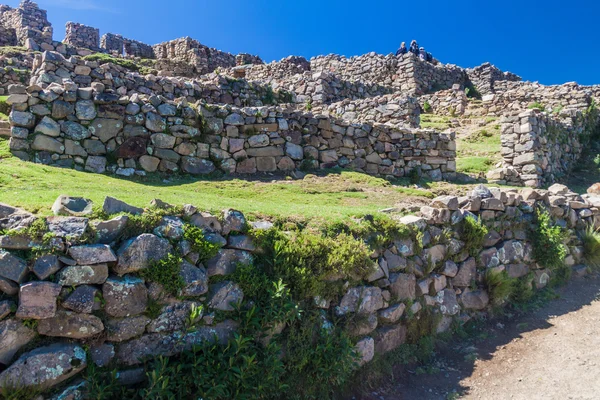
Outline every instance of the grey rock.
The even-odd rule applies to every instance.
[[[227,235],[233,232],[243,232],[247,226],[247,222],[245,216],[241,212],[236,210],[228,209],[223,212],[222,234]]]
[[[246,235],[230,235],[227,242],[229,248],[240,250],[244,250],[247,251],[252,252],[256,250],[256,248],[252,241],[250,237]]]
[[[97,244],[95,245],[91,245],[73,246],[69,248],[69,255],[80,265],[89,265],[107,263],[118,261],[110,246],[103,244]]]
[[[0,364],[9,365],[16,353],[24,346],[36,337],[35,331],[23,325],[23,323],[15,319],[7,319],[9,320],[0,321]]]
[[[397,348],[401,345],[405,343],[406,339],[406,335],[407,331],[405,326],[400,325],[390,326],[383,327],[377,330],[374,336],[375,344],[375,354],[384,354]]]
[[[89,100],[82,100],[75,103],[75,112],[78,119],[81,120],[91,121],[97,116],[97,112],[93,101]]]
[[[16,311],[16,304],[11,300],[2,300],[4,301],[0,301],[0,320],[2,320],[12,313],[12,312]]]
[[[92,135],[98,137],[103,143],[107,143],[110,140],[118,135],[123,130],[124,124],[122,120],[102,118],[96,118],[89,127],[89,131]]]
[[[160,238],[152,234],[143,234],[135,238],[129,240],[122,244],[118,252],[118,264],[114,267],[114,271],[120,275],[138,271],[147,268],[151,263],[165,258],[173,249],[168,240]]]
[[[104,367],[108,366],[114,357],[115,353],[114,345],[106,343],[102,343],[104,344],[95,345],[90,348],[90,353],[92,361],[99,367]]]
[[[96,242],[104,244],[109,244],[117,240],[120,236],[126,227],[129,220],[129,217],[125,215],[122,215],[107,221],[102,221],[94,222],[94,226],[96,233]]]
[[[72,121],[65,121],[61,123],[61,129],[67,138],[77,141],[80,141],[88,138],[92,135],[87,128],[76,122]]]
[[[55,121],[51,118],[45,115],[35,128],[33,132],[41,134],[51,137],[56,137],[60,136],[60,125]]]
[[[76,288],[62,303],[62,307],[69,310],[79,313],[88,314],[92,312],[94,307],[96,296],[99,292],[97,288],[88,285],[84,285]]]
[[[416,297],[416,277],[411,274],[396,273],[392,273],[389,278],[390,282],[390,289],[391,295],[400,300],[408,299],[409,300],[414,300]]]
[[[143,315],[120,319],[109,319],[106,323],[107,340],[114,342],[123,342],[142,335],[145,331],[147,325],[151,322],[150,318]]]
[[[54,317],[46,319],[40,320],[37,327],[38,332],[42,335],[54,337],[62,337],[78,339],[88,338],[96,335],[104,330],[104,326],[101,320],[97,317],[93,315],[76,313],[68,311],[58,311]]]
[[[153,132],[164,132],[166,129],[166,123],[165,119],[158,115],[152,112],[148,112],[146,116],[146,120],[145,127],[149,130]]]
[[[40,319],[51,318],[55,315],[57,307],[57,299],[61,290],[61,286],[57,284],[49,282],[38,282],[26,283],[20,287],[19,298],[19,305],[15,316],[21,319]]]
[[[100,174],[106,172],[106,167],[107,161],[106,157],[100,156],[89,156],[86,161],[85,170],[91,172]]]
[[[148,333],[169,333],[185,329],[192,309],[192,305],[199,306],[200,303],[185,302],[183,303],[178,303],[163,307],[161,314],[148,325],[146,329]]]
[[[41,280],[45,280],[46,279],[60,270],[61,266],[58,257],[50,254],[51,255],[45,255],[37,258],[32,268],[32,272]]]
[[[27,265],[25,261],[15,256],[10,253],[0,253],[0,277],[8,279],[14,282],[19,283],[23,282],[27,275],[29,271]]]
[[[233,311],[234,309],[233,305],[241,303],[244,295],[240,287],[232,281],[224,281],[210,286],[209,302],[208,304],[210,308],[223,311]]]
[[[93,203],[91,200],[79,197],[73,197],[65,195],[60,195],[53,204],[52,209],[53,213],[58,216],[72,216],[79,217],[91,214],[93,210]]]
[[[13,110],[9,116],[9,120],[12,126],[15,126],[27,128],[33,128],[35,124],[35,117],[32,113]]]
[[[65,148],[61,142],[46,135],[39,134],[35,136],[35,137],[31,147],[34,150],[60,154],[64,153]]]
[[[153,233],[158,236],[166,239],[173,240],[177,240],[181,239],[184,233],[184,222],[181,218],[177,217],[170,216],[166,216],[161,219],[159,226],[154,229]]]
[[[105,310],[107,314],[113,317],[127,317],[137,315],[143,313],[146,309],[148,293],[147,289],[144,283],[141,279],[128,276],[121,278],[109,278],[104,284],[102,288],[103,293],[103,297],[105,301]]]
[[[381,289],[377,287],[367,287],[363,286],[349,289],[340,302],[338,313],[343,315],[350,312],[363,313],[372,313],[384,307],[384,302]]]
[[[385,323],[390,323],[392,324],[397,322],[401,317],[406,307],[404,303],[400,303],[379,311],[378,316],[381,321]]]
[[[225,321],[214,326],[199,326],[196,331],[183,334],[177,332],[169,335],[157,334],[149,334],[122,344],[118,346],[116,358],[118,362],[124,365],[134,365],[139,364],[146,359],[150,357],[164,356],[168,357],[190,349],[194,346],[209,343],[214,343],[215,337],[220,344],[225,344],[233,335],[236,325],[230,321]]]
[[[159,105],[157,109],[160,115],[163,116],[175,116],[177,112],[177,107],[174,105],[168,103],[164,103],[160,105]]]
[[[366,337],[357,342],[355,346],[355,350],[357,354],[359,359],[358,363],[360,367],[361,366],[369,362],[374,358],[375,352],[375,343],[374,339],[370,337]]]
[[[122,201],[109,196],[106,196],[103,205],[103,210],[106,214],[111,215],[119,213],[128,213],[134,215],[139,215],[143,213],[143,208],[132,206]]]
[[[470,286],[471,282],[476,276],[476,262],[474,258],[470,257],[465,261],[460,264],[458,272],[456,276],[452,278],[452,282],[453,286],[460,287],[466,287]]]
[[[226,118],[224,122],[225,124],[230,125],[240,126],[245,124],[245,120],[244,119],[241,115],[236,113],[233,113],[226,117]]]
[[[457,315],[460,311],[460,307],[457,300],[455,291],[451,289],[446,289],[441,291],[435,296],[434,300],[437,305],[439,305],[441,313],[444,315]]]
[[[26,388],[35,387],[41,389],[48,389],[70,378],[85,369],[87,365],[87,356],[85,350],[79,346],[72,344],[54,344],[49,346],[38,348],[30,352],[24,354],[6,370],[0,374],[0,387],[7,388]]]
[[[183,261],[181,265],[181,270],[180,274],[185,284],[182,292],[184,296],[200,296],[208,292],[208,276],[206,270],[202,267],[197,267],[185,261]]]
[[[489,303],[489,297],[486,291],[482,290],[465,290],[461,296],[460,299],[465,309],[469,309],[480,310],[484,309]]]
[[[89,221],[87,218],[77,217],[63,217],[58,216],[54,217],[48,217],[47,220],[49,232],[53,233],[56,236],[62,238],[71,238],[76,240],[81,238],[86,232],[89,225]]]
[[[213,162],[209,160],[195,157],[183,157],[181,163],[181,167],[183,171],[190,174],[199,175],[206,175],[214,172],[216,168]]]
[[[97,264],[95,265],[87,265],[79,266],[81,265],[68,266],[62,269],[57,275],[58,283],[63,286],[74,286],[96,284],[102,284],[108,279],[108,266],[105,264]]]
[[[365,314],[360,318],[355,318],[349,321],[347,328],[348,334],[352,336],[357,337],[363,336],[371,333],[377,328],[378,324],[378,319],[375,313]]]
[[[252,263],[252,257],[250,253],[242,250],[226,249],[221,249],[215,257],[207,261],[206,264],[208,276],[223,275],[228,275],[234,273],[238,265],[241,264],[248,265]]]

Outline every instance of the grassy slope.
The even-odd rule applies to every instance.
[[[336,219],[358,214],[371,213],[410,200],[411,196],[432,197],[432,192],[392,185],[385,180],[354,172],[333,173],[323,177],[292,181],[281,180],[274,182],[238,180],[202,180],[186,177],[173,176],[166,180],[158,176],[133,179],[125,179],[23,162],[8,153],[8,142],[0,139],[0,202],[22,207],[29,210],[48,214],[55,199],[62,194],[89,198],[100,205],[106,195],[112,196],[137,206],[147,206],[154,197],[178,205],[189,203],[206,210],[219,210],[230,207],[249,213],[286,216],[320,217],[326,219]]]
[[[500,132],[493,130],[482,130],[465,139],[457,139],[457,171],[465,173],[484,173],[492,169],[494,165],[501,160],[501,155]]]
[[[8,115],[4,114],[1,111],[0,113],[0,120],[8,120]],[[0,96],[0,103],[4,103],[8,97],[9,96]]]

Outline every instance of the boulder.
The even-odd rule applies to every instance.
[[[184,287],[182,293],[185,296],[200,296],[208,292],[208,276],[206,270],[202,267],[197,267],[185,261],[183,261],[181,265],[181,270],[180,274],[184,282]]]
[[[93,223],[95,228],[96,236],[96,242],[104,244],[109,244],[117,240],[126,227],[129,220],[129,217],[125,215],[122,215],[117,217],[110,220],[104,221],[98,221]]]
[[[401,345],[405,343],[407,330],[405,326],[399,325],[394,326],[386,326],[381,328],[377,330],[374,336],[375,344],[375,352],[381,355],[393,350],[397,348]]]
[[[54,203],[52,207],[52,210],[55,215],[79,217],[91,214],[93,210],[93,203],[91,200],[79,197],[72,197],[65,195],[60,195]]]
[[[470,286],[471,282],[476,276],[476,270],[477,266],[474,258],[470,257],[465,261],[461,263],[459,267],[458,272],[454,278],[452,278],[452,285],[458,287],[466,287]]]
[[[87,285],[83,285],[76,288],[62,303],[62,307],[69,310],[79,313],[87,314],[92,313],[94,306],[97,294],[100,293],[98,289],[92,286]]]
[[[143,234],[123,243],[117,252],[118,258],[118,262],[114,269],[117,274],[122,275],[128,273],[135,272],[149,267],[152,262],[158,261],[164,258],[171,253],[173,249],[169,241],[152,234]]]
[[[103,244],[98,244],[96,245],[92,245],[74,246],[69,248],[69,255],[80,265],[88,265],[108,263],[117,261],[117,258],[110,247],[110,246]]]
[[[60,238],[70,238],[76,240],[81,238],[86,232],[89,225],[89,221],[87,218],[77,217],[65,217],[55,216],[47,218],[48,229],[51,233]]]
[[[95,264],[97,265],[82,266],[78,265],[68,266],[62,269],[57,276],[57,282],[63,286],[73,286],[97,284],[102,284],[108,279],[108,266],[105,264]]]
[[[435,304],[439,305],[440,310],[443,315],[448,315],[450,316],[458,314],[460,311],[460,307],[458,303],[455,291],[451,289],[444,289],[437,294],[434,299]]]
[[[466,309],[483,310],[489,303],[489,297],[486,291],[482,290],[465,290],[461,296],[460,300],[464,308]]]
[[[227,235],[233,232],[244,232],[247,226],[247,221],[245,217],[241,212],[236,210],[228,209],[223,212],[222,234]]]
[[[384,323],[388,323],[392,324],[397,322],[401,317],[406,307],[404,303],[400,303],[379,311],[378,316],[380,321]]]
[[[150,322],[146,329],[147,333],[169,333],[185,329],[193,306],[199,306],[201,303],[186,302],[178,303],[163,307],[161,314],[156,318]],[[201,315],[197,316],[200,320]]]
[[[142,214],[144,210],[138,207],[132,206],[122,201],[109,196],[106,196],[103,205],[103,210],[106,214],[111,215],[121,213],[128,213],[134,215],[138,215]]]
[[[371,361],[375,354],[375,343],[374,339],[370,337],[366,337],[357,342],[355,346],[355,350],[358,356],[358,361],[359,367]]]
[[[114,317],[127,317],[137,315],[143,313],[146,309],[148,298],[148,291],[144,283],[141,279],[128,276],[121,278],[110,277],[103,285],[102,291],[105,302],[105,310],[108,315]]]
[[[101,320],[96,316],[88,314],[80,314],[68,311],[59,311],[51,318],[40,320],[37,327],[38,331],[41,335],[56,337],[62,337],[78,339],[88,338],[96,335],[104,330],[104,326]]]
[[[61,269],[61,265],[57,256],[56,255],[48,254],[37,258],[32,267],[32,272],[36,275],[39,280],[45,280],[49,277],[57,272]]]
[[[99,367],[107,367],[115,356],[115,352],[114,345],[106,343],[102,343],[104,344],[95,345],[90,348],[90,355],[93,362]]]
[[[416,277],[411,274],[395,273],[391,273],[389,278],[390,282],[390,286],[389,290],[394,297],[400,300],[414,300],[416,297]]]
[[[24,325],[21,321],[14,319],[7,319],[9,320],[0,321],[0,364],[9,365],[14,355],[24,346],[36,337],[36,332]]]
[[[109,319],[106,323],[107,340],[114,342],[123,342],[142,335],[145,331],[147,325],[151,322],[150,318],[142,315],[120,319]]]
[[[10,253],[0,253],[0,277],[10,280],[17,283],[22,283],[25,279],[29,271],[26,262],[22,259],[15,256]]]
[[[87,365],[87,355],[85,350],[80,346],[73,344],[54,344],[49,346],[38,348],[23,355],[7,369],[0,374],[0,388],[27,388],[48,389],[70,378],[85,369]]]
[[[215,257],[207,261],[206,265],[208,276],[223,275],[228,275],[234,273],[238,265],[248,265],[252,263],[252,255],[247,251],[231,249],[221,249]]]
[[[57,308],[57,299],[61,291],[61,286],[57,284],[49,282],[43,282],[38,281],[25,284],[20,287],[19,298],[19,305],[15,316],[21,319],[42,319],[51,318],[55,315]]]
[[[351,312],[367,314],[372,313],[384,307],[384,301],[381,289],[377,287],[367,287],[363,286],[349,289],[340,302],[338,313],[342,315]]]
[[[234,311],[234,305],[242,302],[244,296],[240,287],[232,281],[224,281],[210,286],[209,302],[208,304],[210,308],[223,311]]]

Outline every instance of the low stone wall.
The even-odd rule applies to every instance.
[[[27,45],[36,47],[45,44],[52,44],[52,26],[48,20],[46,11],[39,8],[37,4],[29,0],[22,0],[18,8],[13,8],[4,5],[0,6],[0,24],[6,29],[11,29],[15,31],[17,41],[16,45],[23,46]]]
[[[154,58],[154,52],[152,46],[146,44],[138,41],[125,38],[123,36],[107,33],[102,36],[100,42],[100,47],[109,53],[119,56],[136,57],[150,59]]]
[[[0,47],[7,46],[17,46],[17,41],[16,32],[14,28],[9,28],[2,25],[0,25]]]
[[[0,323],[0,363],[7,367],[0,375],[0,386],[55,388],[83,371],[89,363],[117,368],[119,383],[144,383],[148,358],[173,356],[194,346],[216,342],[226,344],[238,327],[234,305],[253,300],[235,280],[235,270],[251,263],[260,250],[252,240],[254,233],[274,226],[266,220],[249,223],[240,211],[227,210],[217,217],[189,205],[163,213],[146,232],[126,230],[133,215],[149,212],[108,197],[102,207],[107,214],[121,213],[118,217],[103,221],[69,215],[75,199],[59,198],[53,208],[59,216],[39,218],[9,205],[0,206],[0,228],[9,234],[0,237],[0,284],[5,295],[0,307],[3,319]],[[331,284],[344,285],[341,292],[313,299],[325,326],[334,318],[345,318],[355,322],[345,325],[362,365],[405,344],[409,327],[425,317],[422,327],[431,334],[449,331],[452,325],[487,315],[492,309],[505,305],[508,299],[496,296],[487,282],[488,275],[506,272],[505,278],[517,279],[523,289],[543,289],[556,273],[535,261],[530,232],[535,226],[534,210],[545,207],[569,233],[564,264],[576,276],[585,275],[587,266],[582,265],[583,249],[576,233],[590,226],[598,226],[600,198],[579,196],[558,185],[548,191],[534,190],[519,191],[480,187],[463,197],[444,196],[436,199],[417,216],[402,217],[396,225],[409,227],[407,236],[388,239],[371,252],[371,266],[363,272],[354,271],[328,278]],[[176,252],[183,258],[178,265],[184,299],[171,295],[163,285],[143,274],[156,262]],[[204,261],[184,234],[190,225],[202,229],[204,240],[219,246],[217,256]],[[465,242],[466,217],[480,218],[486,228],[481,247]],[[264,341],[285,340],[285,336],[269,336]],[[74,383],[80,391],[86,392],[86,383]],[[276,333],[292,329],[283,323]],[[35,221],[37,236],[30,236]],[[155,206],[166,207],[164,203],[155,200]],[[27,261],[22,254],[31,254]]]
[[[455,89],[443,90],[430,94],[419,96],[418,99],[421,109],[426,112],[430,112],[436,115],[456,116],[465,114],[468,104],[468,99],[463,89],[458,84]]]
[[[316,112],[329,114],[328,115],[352,122],[363,122],[371,124],[379,123],[397,127],[419,127],[420,123],[419,114],[420,116],[419,103],[416,98],[400,94],[393,94],[357,100],[353,100],[347,99],[333,104],[316,106],[311,109]]]
[[[180,171],[191,174],[208,174],[217,169],[227,173],[288,172],[298,169],[347,167],[377,175],[403,176],[416,167],[433,180],[452,177],[455,171],[455,142],[453,133],[441,134],[431,130],[399,129],[380,124],[354,123],[277,107],[234,108],[229,106],[200,106],[199,112],[183,103],[162,102],[157,95],[146,101],[136,94],[129,99],[106,91],[99,85],[89,88],[78,88],[72,83],[63,87],[51,86],[46,90],[34,87],[12,87],[9,102],[13,104],[10,120],[13,127],[10,147],[14,154],[24,159],[47,164],[73,167],[99,173],[112,172],[122,175],[159,171],[170,172]]]
[[[79,23],[67,22],[66,25],[66,34],[63,43],[77,47],[80,47],[93,50],[99,50],[100,40],[99,29],[84,25]]]
[[[8,93],[8,87],[13,84],[20,85],[25,84],[29,79],[29,71],[26,70],[16,69],[9,67],[0,67],[0,95],[4,95]]]
[[[569,174],[579,159],[584,147],[589,141],[592,134],[598,123],[597,112],[585,114],[579,111],[571,109],[561,111],[558,115],[549,114],[535,110],[528,110],[515,117],[504,117],[502,121],[501,150],[504,167],[488,172],[488,179],[519,185],[538,187],[550,184]]]
[[[497,82],[505,81],[514,82],[521,82],[521,77],[509,72],[504,72],[493,65],[489,63],[485,63],[480,66],[470,69],[466,69],[466,73],[470,82],[477,90],[482,95],[487,95],[495,93]]]

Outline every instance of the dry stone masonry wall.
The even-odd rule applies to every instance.
[[[66,27],[66,35],[63,41],[63,43],[77,47],[80,47],[93,50],[98,50],[100,42],[99,29],[73,22],[67,22]]]
[[[0,5],[0,23],[5,29],[14,31],[17,39],[13,45],[25,46],[28,40],[32,41],[37,45],[48,44],[52,44],[52,25],[48,22],[46,10],[40,10],[36,3],[29,0],[22,0],[18,8],[14,9],[4,5]]]
[[[142,382],[146,379],[143,361],[154,357],[175,355],[196,345],[217,341],[223,344],[233,337],[238,325],[233,312],[235,304],[251,300],[233,277],[237,268],[251,264],[260,250],[253,241],[255,231],[273,228],[269,221],[248,222],[240,211],[226,210],[219,216],[214,216],[191,205],[165,212],[148,231],[127,235],[127,225],[134,215],[143,215],[152,211],[131,206],[113,198],[106,198],[102,208],[106,214],[120,214],[105,220],[92,220],[86,214],[93,208],[89,200],[60,196],[52,208],[56,216],[40,218],[8,205],[0,205],[0,227],[4,233],[0,238],[0,288],[5,298],[0,304],[0,363],[6,367],[0,375],[0,387],[26,387],[57,388],[68,379],[81,373],[90,362],[102,367],[110,364],[118,369],[119,382]],[[422,207],[420,216],[405,216],[395,223],[409,227],[409,235],[394,239],[371,253],[372,267],[358,280],[353,274],[328,278],[346,286],[342,293],[314,299],[326,322],[333,317],[357,317],[347,329],[362,364],[399,347],[407,341],[407,327],[422,315],[432,315],[434,332],[445,332],[455,323],[463,323],[471,318],[484,316],[495,307],[502,306],[507,299],[495,297],[486,284],[486,275],[505,273],[507,277],[520,281],[523,288],[542,289],[557,273],[536,262],[529,232],[537,208],[547,209],[559,225],[571,232],[563,267],[573,271],[575,277],[585,275],[587,268],[582,263],[583,249],[576,233],[600,225],[600,197],[575,195],[562,185],[554,185],[548,191],[528,189],[522,191],[480,187],[463,197],[445,196],[434,199],[430,206]],[[178,265],[182,281],[181,298],[174,297],[160,284],[143,276],[156,260],[164,259],[176,249],[183,259]],[[219,248],[215,257],[203,261],[184,235],[188,225],[202,229],[204,238]],[[487,231],[479,249],[463,241],[468,218],[478,218]],[[30,233],[33,224],[45,227],[44,241]],[[189,325],[192,309],[201,310],[196,319]],[[154,200],[154,209],[169,207],[163,202]],[[150,304],[158,305],[158,312],[149,313]],[[56,366],[59,372],[39,365]]]
[[[134,57],[138,57],[148,59],[154,58],[154,52],[152,46],[143,43],[138,41],[125,38],[119,35],[108,33],[102,36],[100,43],[100,47],[108,52],[108,53],[119,56]]]

